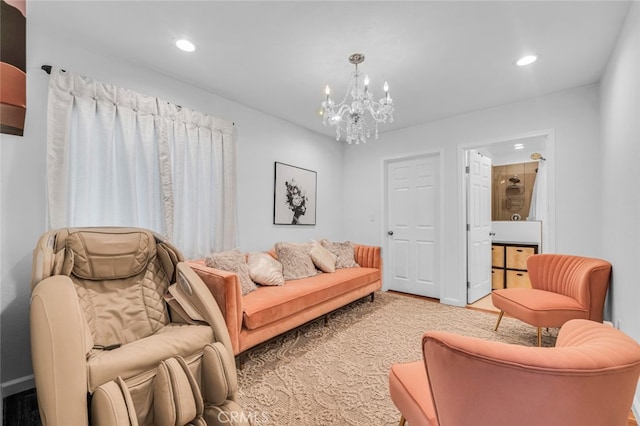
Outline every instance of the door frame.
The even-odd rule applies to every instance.
[[[517,134],[512,136],[459,144],[457,149],[458,203],[458,255],[461,260],[457,280],[460,300],[467,300],[467,270],[468,266],[467,249],[467,233],[466,229],[467,219],[467,185],[465,171],[467,150],[475,150],[495,144],[542,136],[546,137],[545,156],[547,175],[548,219],[547,224],[543,224],[542,239],[542,248],[540,252],[551,253],[555,252],[556,238],[556,229],[555,218],[556,214],[555,191],[555,130],[551,128]]]
[[[380,229],[383,265],[390,265],[389,249],[389,239],[387,234],[389,213],[388,210],[389,190],[388,185],[388,167],[390,163],[399,161],[408,160],[425,157],[438,157],[438,199],[439,207],[437,210],[439,228],[436,232],[438,240],[438,248],[437,253],[438,257],[439,269],[436,279],[438,280],[441,297],[445,288],[445,284],[443,280],[445,263],[444,248],[444,206],[444,174],[445,154],[444,149],[438,149],[436,150],[431,150],[400,154],[391,156],[383,157],[381,163],[381,183],[383,190],[381,205],[382,219],[380,223]],[[391,272],[391,268],[387,268],[383,267],[383,283],[382,290],[387,292]]]

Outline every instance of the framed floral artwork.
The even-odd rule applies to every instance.
[[[278,162],[275,162],[274,181],[274,206],[273,223],[277,225],[316,225],[316,203],[317,173],[314,171]]]

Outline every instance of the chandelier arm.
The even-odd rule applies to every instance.
[[[339,116],[342,120],[342,117],[345,113],[346,112],[350,110],[350,106],[346,104],[340,104],[339,107],[338,111],[336,112],[335,116]]]
[[[367,110],[371,113],[370,114],[375,121],[376,122],[380,122],[384,123],[386,121],[387,115],[380,111],[382,109],[378,107],[377,111],[373,106],[374,105],[370,105]]]

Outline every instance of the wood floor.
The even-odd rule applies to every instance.
[[[26,391],[6,397],[3,399],[3,426],[21,426],[25,425],[32,426],[41,426],[35,389],[31,389]]]
[[[490,312],[495,313],[499,313],[499,309],[496,308],[492,303],[491,299],[491,295],[488,295],[471,304],[466,306],[467,308]]]

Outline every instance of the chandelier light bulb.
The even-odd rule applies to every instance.
[[[329,85],[326,85],[325,90],[326,100],[329,100],[330,94],[330,89]]]

